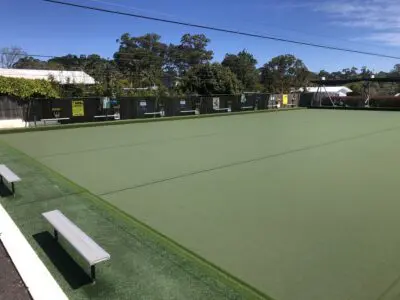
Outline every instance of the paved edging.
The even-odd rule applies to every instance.
[[[34,300],[51,300],[55,299],[60,300],[67,300],[67,297],[58,284],[44,265],[16,225],[0,203],[0,232],[2,242],[31,295]]]

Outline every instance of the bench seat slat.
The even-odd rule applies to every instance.
[[[110,259],[110,255],[88,236],[78,227],[73,223],[58,210],[47,212],[42,214],[45,219],[77,250],[79,254],[83,256],[88,263],[92,266],[100,262],[105,261]]]
[[[10,183],[18,182],[22,180],[15,174],[6,166],[4,165],[0,165],[0,175],[4,178]]]
[[[53,121],[66,120],[70,120],[70,118],[66,118],[68,117],[64,118],[57,118],[45,119],[41,119],[41,121]]]
[[[158,115],[163,113],[160,112],[154,112],[150,113],[144,113],[144,115]]]

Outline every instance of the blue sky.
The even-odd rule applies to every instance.
[[[296,0],[201,0],[195,1],[167,0],[64,0],[68,2],[99,7],[194,23],[311,42],[400,56],[400,1],[396,0]],[[126,32],[132,35],[140,35],[150,32],[159,33],[165,43],[178,43],[181,36],[185,33],[205,33],[212,41],[209,48],[215,52],[215,61],[221,61],[226,53],[236,53],[244,49],[254,54],[261,66],[275,56],[289,53],[301,58],[313,72],[322,69],[333,71],[353,66],[360,67],[365,65],[377,72],[382,70],[387,71],[400,61],[376,57],[332,51],[202,30],[167,24],[61,6],[36,0],[2,0],[2,26],[0,26],[0,48],[14,45],[22,47],[27,53],[48,55],[83,54],[97,53],[106,57],[111,57],[118,47],[116,39]]]

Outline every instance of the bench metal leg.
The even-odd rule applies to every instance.
[[[54,237],[57,242],[58,240],[58,232],[55,228],[54,230]]]
[[[95,283],[96,279],[96,274],[95,265],[91,266],[91,278],[93,283]]]
[[[0,179],[2,185],[3,183],[3,178],[0,174]]]
[[[15,191],[14,182],[11,183],[12,189],[12,193],[14,196],[15,198]]]

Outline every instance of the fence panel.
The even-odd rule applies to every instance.
[[[0,96],[0,120],[17,119],[24,119],[24,109],[27,103],[27,102],[18,99],[13,97],[7,96]]]

